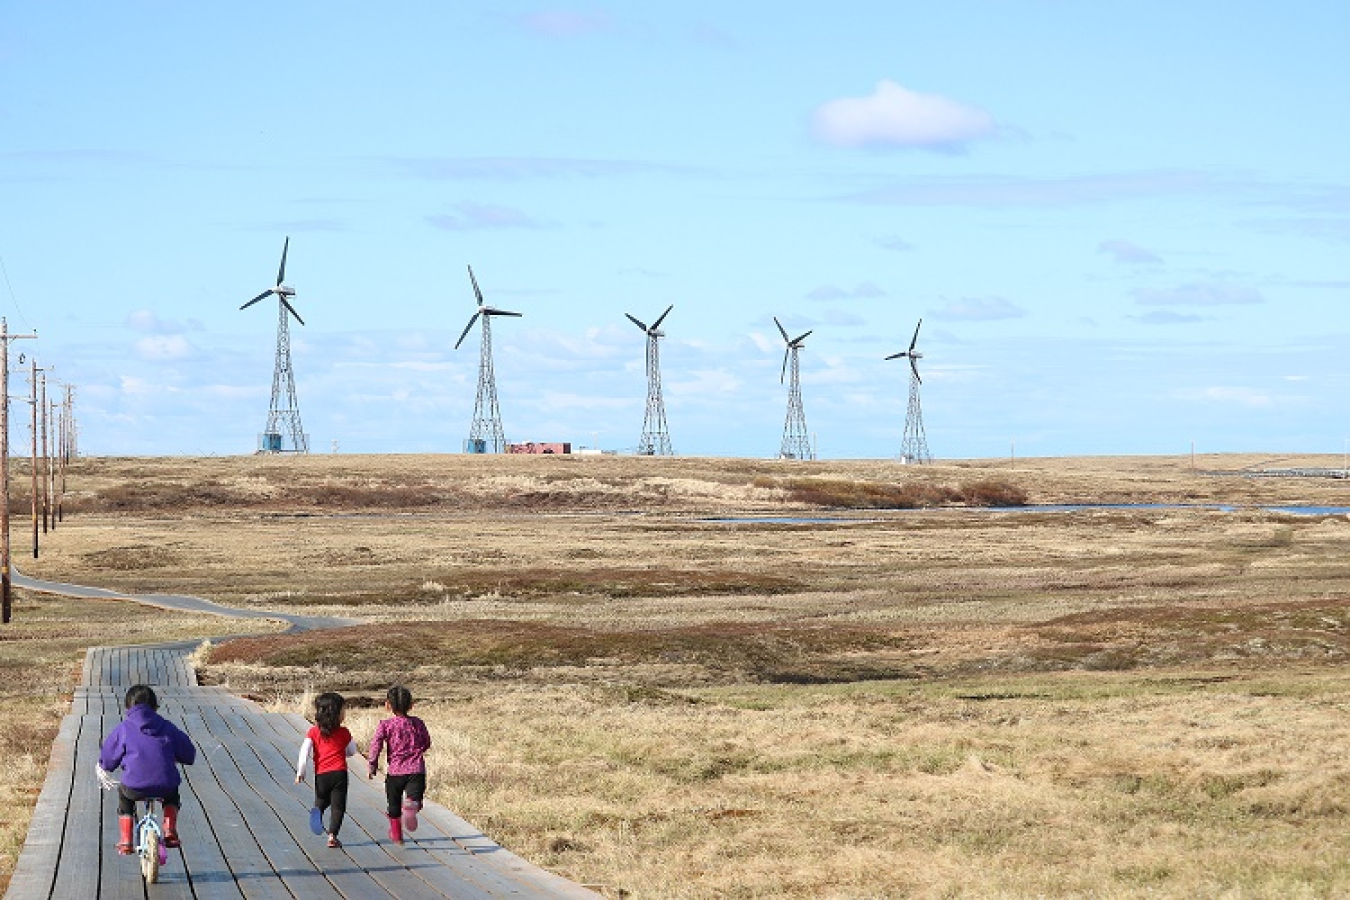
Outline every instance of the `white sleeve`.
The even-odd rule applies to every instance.
[[[298,778],[303,778],[307,766],[311,759],[312,755],[313,743],[311,739],[307,736],[302,743],[297,761],[296,774]]]
[[[345,757],[351,757],[358,754],[358,749],[356,743],[353,738],[349,743],[345,750]]]

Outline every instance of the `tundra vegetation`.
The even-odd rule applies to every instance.
[[[342,631],[216,641],[200,655],[201,676],[279,709],[303,710],[316,689],[350,694],[358,743],[369,739],[387,685],[407,683],[434,734],[430,794],[521,855],[614,897],[1329,896],[1350,892],[1344,822],[1350,798],[1350,593],[1350,521],[1343,513],[1290,514],[1279,507],[1350,505],[1342,479],[1246,477],[1267,467],[1340,466],[1338,458],[1185,457],[994,460],[905,467],[891,461],[789,462],[715,459],[318,455],[297,458],[83,459],[71,469],[66,518],[26,573],[142,593],[187,593],[235,605],[346,616],[362,623]],[[4,752],[5,864],[9,867],[84,645],[143,639],[150,614],[130,604],[67,601],[26,594],[0,637]],[[232,633],[239,625],[154,614],[156,637]],[[1019,511],[1024,504],[1065,504],[1056,511]]]

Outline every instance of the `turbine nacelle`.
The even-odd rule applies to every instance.
[[[921,383],[921,379],[919,375],[916,363],[918,359],[923,358],[923,353],[916,351],[917,339],[922,322],[921,318],[917,325],[910,345],[908,350],[893,354],[884,359],[889,360],[900,358],[907,358],[910,360],[913,377]]]
[[[789,338],[788,334],[778,319],[774,317],[775,323],[786,344],[783,364],[780,376],[780,384],[783,383],[790,355],[804,347],[804,339],[811,334],[813,330],[809,330],[794,338]]]
[[[786,344],[789,349],[801,349],[803,345],[802,343],[806,337],[813,333],[813,329],[805,332],[795,338],[789,338],[788,334],[776,317],[773,318]]]
[[[241,306],[240,311],[247,308],[270,296],[275,295],[281,304],[302,326],[306,323],[301,318],[287,298],[295,296],[296,291],[284,282],[286,261],[288,252],[289,236],[285,240],[276,285],[272,288],[264,291]]]
[[[649,366],[652,358],[653,343],[666,335],[659,327],[673,308],[673,303],[649,326],[630,314],[625,313],[626,317],[645,333],[648,339],[646,347],[646,356]]]
[[[483,296],[475,277],[471,265],[468,269],[478,308],[472,316],[453,348],[458,349],[479,317],[499,316],[522,317],[522,313],[500,309],[485,304]]]
[[[626,317],[645,333],[651,337],[658,338],[665,337],[665,332],[660,330],[660,326],[666,317],[673,309],[673,303],[649,326],[630,314],[625,313]]]

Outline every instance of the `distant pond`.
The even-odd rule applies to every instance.
[[[919,513],[937,513],[959,511],[997,513],[1050,513],[1104,510],[1207,510],[1223,512],[1235,512],[1248,509],[1297,515],[1319,516],[1330,515],[1350,515],[1350,506],[1271,506],[1249,507],[1215,504],[1038,504],[1010,507],[948,507],[919,509],[859,510],[861,517],[827,516],[740,516],[702,518],[697,521],[713,524],[851,525],[882,521],[866,517],[869,513],[884,513],[889,516]]]

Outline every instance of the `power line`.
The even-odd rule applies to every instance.
[[[3,256],[0,256],[0,273],[3,273],[5,281],[11,300],[16,312],[23,323],[24,327],[31,330],[32,326],[27,322],[26,317],[23,313],[15,295],[4,263]]]

